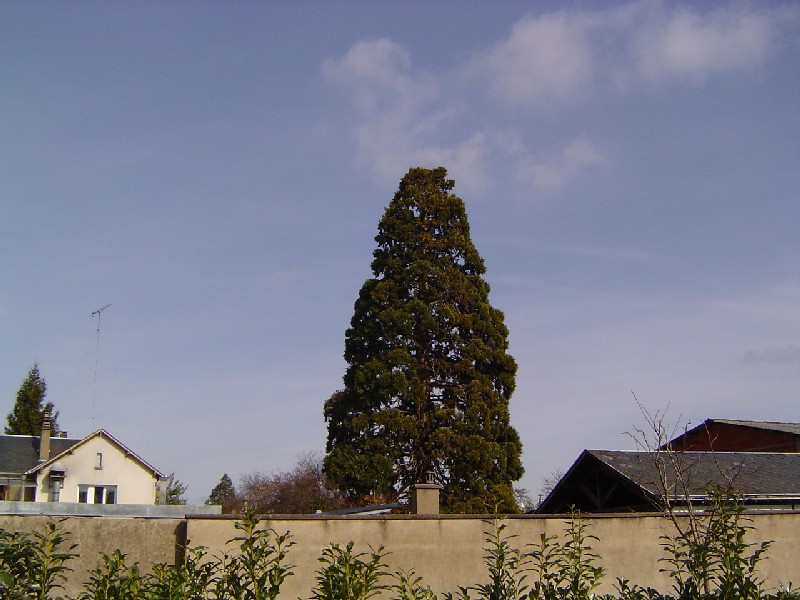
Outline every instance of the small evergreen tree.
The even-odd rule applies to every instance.
[[[44,378],[40,375],[38,363],[34,363],[28,374],[18,390],[14,407],[7,417],[7,425],[5,429],[5,434],[40,436],[45,413],[49,413],[51,420],[51,432],[56,435],[59,431],[57,419],[59,413],[54,411],[54,405],[50,402],[45,403],[46,385]]]
[[[185,505],[187,502],[185,495],[188,487],[175,477],[174,471],[168,477],[168,482],[166,492],[166,505]]]
[[[325,418],[328,424],[327,453],[324,464],[327,475],[353,500],[390,500],[400,496],[429,471],[443,488],[442,508],[456,512],[517,511],[511,482],[523,476],[520,439],[509,418],[509,400],[515,386],[516,362],[507,352],[507,334],[503,314],[490,305],[483,260],[472,243],[463,201],[450,192],[455,183],[447,178],[445,168],[412,168],[403,178],[378,227],[371,278],[363,283],[346,337],[344,389],[333,394],[325,404]]]
[[[227,473],[225,472],[218,483],[212,490],[205,504],[210,505],[221,505],[223,508],[223,512],[227,512],[226,509],[236,502],[237,498],[235,486]]]

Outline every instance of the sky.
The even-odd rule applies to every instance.
[[[800,10],[798,2],[310,2],[0,2],[0,412],[7,415],[28,369],[37,361],[63,428],[76,438],[102,427],[163,472],[188,485],[187,500],[201,504],[221,477],[288,470],[300,455],[325,450],[324,401],[342,386],[344,338],[360,286],[369,276],[377,224],[409,167],[446,167],[466,205],[473,241],[486,262],[491,304],[503,311],[518,372],[510,416],[523,441],[525,476],[518,484],[537,494],[543,479],[568,468],[583,449],[637,449],[630,433],[648,428],[636,400],[670,427],[694,426],[709,418],[798,421],[800,416]]]

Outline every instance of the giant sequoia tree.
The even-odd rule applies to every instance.
[[[353,499],[394,499],[430,472],[443,488],[442,506],[448,511],[483,512],[487,510],[516,511],[511,483],[522,476],[520,436],[509,423],[509,400],[515,385],[516,362],[507,352],[507,332],[501,312],[490,305],[483,261],[472,242],[463,201],[451,193],[454,183],[442,167],[434,169],[412,168],[401,181],[398,190],[379,223],[372,267],[373,275],[362,286],[346,336],[344,389],[333,394],[324,406],[328,432],[325,470],[330,479]]]

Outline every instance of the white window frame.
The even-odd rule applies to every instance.
[[[118,487],[115,485],[101,484],[80,484],[78,487],[78,497],[77,502],[83,504],[116,504],[118,500]]]

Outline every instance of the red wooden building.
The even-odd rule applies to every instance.
[[[714,419],[708,419],[701,424],[689,430],[674,439],[660,449],[664,450],[687,451],[744,452],[796,453],[800,451],[800,423],[791,423]]]

